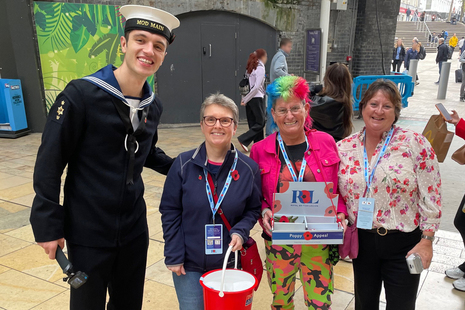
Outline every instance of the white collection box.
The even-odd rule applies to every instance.
[[[343,229],[340,223],[337,222],[337,215],[334,209],[337,208],[338,199],[338,195],[333,193],[333,183],[315,182],[284,182],[281,188],[282,192],[274,194],[274,199],[272,243],[279,245],[302,244],[343,244]],[[332,200],[335,203],[333,208]]]

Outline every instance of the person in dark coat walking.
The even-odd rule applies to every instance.
[[[398,72],[400,72],[400,69],[405,57],[405,48],[402,42],[402,39],[399,38],[396,44],[393,49],[392,63],[393,71]]]
[[[257,164],[252,159],[236,150],[231,141],[236,131],[239,118],[238,108],[233,100],[221,94],[215,94],[208,97],[201,106],[200,125],[206,140],[198,148],[181,154],[177,158],[167,176],[159,209],[162,215],[161,219],[163,228],[165,264],[172,273],[175,288],[181,310],[204,310],[203,289],[198,281],[204,273],[222,267],[227,249],[231,245],[233,251],[240,250],[249,237],[250,232],[260,216],[261,208],[261,172]],[[229,232],[220,214],[222,212],[231,226]],[[233,257],[228,266],[234,266]],[[213,237],[213,229],[218,232]]]
[[[421,41],[420,43],[416,37],[414,40],[418,45],[418,49],[417,47],[418,52],[416,58],[417,60],[418,58],[418,62],[425,59],[426,57],[426,49],[422,46]],[[417,73],[416,76],[416,80],[415,85],[418,85],[419,83],[419,78]],[[418,70],[417,71],[418,73]]]
[[[436,63],[438,64],[439,70],[439,76],[440,78],[442,68],[442,64],[443,62],[447,62],[448,58],[448,46],[445,44],[444,43],[445,39],[444,38],[440,38],[439,41],[439,46],[437,47],[438,51],[436,59]],[[439,84],[439,77],[438,80],[435,84]]]
[[[140,175],[144,166],[166,175],[174,161],[157,147],[157,129],[162,111],[161,102],[155,96],[145,79],[156,72],[163,62],[167,48],[174,38],[173,29],[179,27],[179,20],[169,13],[147,6],[130,5],[119,8],[126,20],[125,36],[121,37],[121,50],[125,55],[123,63],[119,68],[108,65],[92,75],[70,82],[57,97],[55,104],[51,107],[42,137],[42,142],[38,152],[34,173],[34,188],[36,195],[33,202],[30,219],[36,242],[44,248],[50,259],[54,259],[57,247],[63,248],[66,239],[69,258],[76,271],[84,271],[88,276],[87,282],[77,289],[71,288],[70,308],[74,310],[101,310],[105,309],[130,310],[140,310],[142,305],[148,244],[148,233],[143,181]],[[63,205],[60,205],[60,193],[61,177],[67,166]],[[110,299],[107,305],[107,291]]]
[[[410,60],[413,59],[417,59],[418,54],[420,50],[420,48],[417,40],[413,38],[412,43],[412,47],[407,50],[404,61],[404,68],[407,70],[409,70],[410,66]]]

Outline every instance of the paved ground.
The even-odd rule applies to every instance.
[[[35,157],[40,141],[40,134],[33,134],[16,140],[0,139],[0,309],[16,310],[29,309],[41,309],[45,310],[66,309],[69,296],[69,288],[61,280],[62,274],[57,264],[46,257],[34,241],[28,218],[33,197],[32,174]],[[444,269],[462,262],[465,257],[464,245],[452,224],[454,214],[465,190],[463,179],[465,169],[448,158],[444,163],[440,164],[444,186],[444,209],[441,229],[435,242],[433,264],[429,270],[423,272],[417,305],[418,309],[425,310],[441,308],[450,310],[465,309],[464,303],[465,295],[452,289],[451,281],[442,276]],[[146,195],[150,236],[149,258],[147,268],[144,309],[177,309],[177,303],[170,273],[166,269],[163,262],[163,240],[161,230],[160,216],[158,208],[164,177],[146,169],[143,174],[146,185]],[[427,58],[419,64],[419,73],[421,84],[416,87],[414,96],[410,101],[410,107],[403,110],[399,125],[421,132],[430,116],[436,112],[434,104],[442,101],[448,108],[458,110],[461,115],[465,116],[465,103],[460,103],[458,99],[459,84],[455,84],[451,73],[447,100],[436,100],[437,86],[432,83],[437,79],[437,68],[434,63],[435,54],[428,54]],[[201,129],[195,128],[167,128],[160,131],[160,145],[168,154],[175,156],[180,152],[194,148],[202,141]],[[340,262],[335,268],[335,280],[336,292],[333,298],[333,310],[354,309],[352,268],[350,263]],[[253,309],[269,309],[271,295],[266,280],[262,282],[255,296]],[[296,309],[304,309],[302,291],[297,283]],[[259,245],[263,257],[263,245],[258,227],[252,233]],[[463,145],[464,141],[455,137],[450,151],[452,151]],[[355,123],[357,130],[364,125],[357,119]],[[245,126],[240,126],[238,133],[245,131]],[[453,69],[457,68],[456,60],[454,60]],[[381,309],[386,307],[382,300]]]

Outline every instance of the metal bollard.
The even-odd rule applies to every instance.
[[[447,88],[451,66],[451,62],[443,62],[442,64],[441,75],[440,75],[438,91],[437,95],[437,99],[446,99]]]
[[[412,81],[415,82],[416,80],[417,71],[419,60],[417,59],[411,59],[409,65],[408,75],[412,77]]]

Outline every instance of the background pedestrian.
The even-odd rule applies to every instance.
[[[398,72],[400,72],[400,69],[405,57],[405,48],[402,42],[402,38],[399,38],[396,43],[393,49],[392,63],[393,71]]]
[[[448,58],[448,54],[449,50],[447,45],[445,43],[444,45],[445,39],[443,38],[439,38],[437,50],[438,50],[436,58],[436,63],[438,64],[439,72],[439,77],[437,82],[435,82],[435,84],[439,84],[439,79],[441,74],[442,68],[442,64],[443,62],[447,62]]]
[[[449,46],[452,47],[453,50],[455,50],[456,45],[457,47],[458,41],[459,41],[457,35],[456,37],[456,33],[454,33],[452,37],[449,40]]]
[[[352,99],[352,78],[350,72],[345,64],[336,63],[328,67],[324,79],[324,88],[317,94],[311,92],[311,104],[310,115],[312,119],[312,127],[317,130],[328,133],[334,138],[336,142],[346,137],[351,134],[353,128],[352,119],[353,112]]]
[[[270,69],[270,81],[271,83],[276,79],[280,77],[289,75],[287,63],[286,58],[289,56],[293,46],[292,40],[288,38],[282,38],[280,42],[280,48],[274,56],[271,62]],[[266,136],[270,136],[273,132],[271,128],[271,125],[273,121],[271,114],[267,113]]]
[[[460,91],[460,102],[465,102],[465,63],[465,51],[463,52],[462,52],[459,58],[460,67],[462,71],[462,79]]]
[[[246,68],[246,73],[249,77],[250,91],[246,96],[242,97],[241,105],[246,107],[246,113],[249,130],[237,138],[245,152],[248,152],[248,147],[251,142],[258,142],[264,138],[264,129],[266,121],[266,110],[264,101],[265,91],[265,65],[267,61],[267,52],[263,49],[258,49],[250,54]]]

